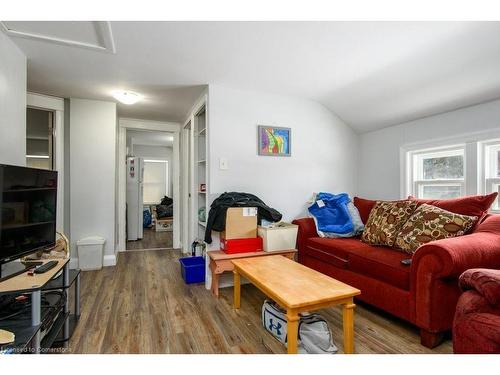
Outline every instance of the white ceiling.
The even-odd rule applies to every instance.
[[[15,37],[12,38],[28,56],[28,84],[30,90],[54,95],[108,99],[112,90],[121,88],[134,90],[145,95],[145,102],[132,106],[119,105],[119,113],[123,116],[157,120],[181,121],[206,84],[218,84],[238,88],[305,97],[321,102],[360,133],[500,97],[500,22],[110,22],[116,54]],[[72,27],[72,23],[38,23],[31,25],[21,27],[71,38],[89,38],[87,26]]]

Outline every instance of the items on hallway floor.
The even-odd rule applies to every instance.
[[[150,228],[152,225],[152,216],[151,212],[149,208],[147,208],[143,210],[143,228]]]

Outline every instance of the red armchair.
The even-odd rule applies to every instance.
[[[500,268],[500,215],[488,215],[470,234],[460,237],[441,240],[421,246],[414,254],[410,268],[400,264],[400,260],[409,257],[405,254],[387,247],[372,247],[356,239],[339,239],[319,238],[313,220],[309,218],[294,220],[299,226],[297,245],[299,252],[299,262],[351,285],[361,290],[360,300],[375,306],[416,325],[421,328],[421,343],[429,348],[439,344],[445,332],[451,330],[457,302],[461,292],[458,286],[458,277],[466,270],[472,268]]]
[[[455,353],[464,354],[475,354],[500,353],[500,270],[478,269],[470,269],[460,276],[459,283],[460,287],[464,292],[460,297],[458,301],[453,326],[453,347]]]

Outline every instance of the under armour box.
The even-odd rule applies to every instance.
[[[257,238],[257,207],[229,207],[226,212],[225,231],[221,232],[221,236],[228,240],[236,239]]]
[[[262,238],[258,237],[253,238],[235,239],[227,239],[221,236],[220,242],[220,246],[221,250],[228,254],[232,254],[241,253],[263,251],[263,243]]]

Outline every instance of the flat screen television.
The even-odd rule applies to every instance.
[[[0,264],[8,262],[45,249],[55,245],[56,235],[57,172],[46,170],[0,164],[0,183],[1,193],[0,208],[1,212],[0,225]]]

